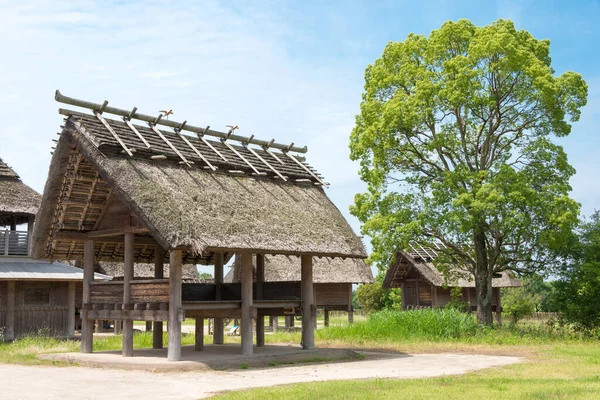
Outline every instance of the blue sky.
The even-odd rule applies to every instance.
[[[446,21],[467,18],[480,26],[501,18],[513,19],[519,29],[528,29],[537,39],[550,38],[553,66],[559,74],[567,69],[581,73],[589,84],[589,101],[571,135],[561,141],[578,173],[573,179],[573,197],[581,203],[585,215],[600,207],[599,163],[600,141],[598,130],[600,123],[600,1],[579,2],[523,1],[480,2],[454,1],[343,1],[201,2],[135,1],[113,2],[17,2],[0,0],[0,121],[0,156],[17,170],[26,183],[41,192],[47,176],[51,146],[61,123],[53,97],[55,88],[70,96],[97,102],[107,99],[115,106],[125,108],[135,106],[148,115],[168,107],[174,109],[174,119],[224,129],[226,124],[240,125],[240,133],[309,146],[308,161],[320,171],[332,185],[327,192],[358,233],[360,224],[347,212],[355,193],[365,190],[357,174],[358,166],[348,159],[348,138],[361,100],[364,68],[380,56],[387,41],[402,41],[411,32],[427,35]]]

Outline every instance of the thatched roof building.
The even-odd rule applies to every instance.
[[[383,288],[402,288],[402,309],[417,307],[443,307],[451,301],[451,293],[450,288],[461,288],[461,299],[473,309],[476,308],[475,282],[472,274],[459,266],[452,267],[445,275],[434,266],[437,253],[443,246],[436,249],[413,245],[410,252],[406,251],[397,252],[394,262],[390,265],[383,282]],[[521,282],[504,271],[493,278],[492,311],[501,311],[500,299],[500,288],[521,286]],[[501,314],[497,313],[500,319]]]
[[[322,258],[315,258],[313,262],[313,279],[314,283],[371,283],[374,281],[371,270],[364,260],[360,259]],[[300,282],[301,274],[301,264],[300,257],[280,255],[265,255],[264,260],[264,274],[265,282]],[[239,282],[241,279],[241,265],[239,257],[236,257],[234,264],[229,272],[224,279],[225,283]],[[256,279],[256,257],[253,257],[253,261],[254,279]]]
[[[7,226],[13,224],[17,225],[28,222],[28,216],[35,216],[41,202],[41,195],[33,189],[22,182],[18,174],[0,158],[0,226]]]
[[[95,230],[110,231],[115,221],[106,221],[108,213],[128,220],[129,229],[136,232],[135,262],[153,262],[154,246],[146,245],[155,239],[164,249],[184,249],[184,263],[212,264],[212,252],[217,249],[229,256],[236,251],[357,258],[367,257],[363,245],[340,212],[329,199],[322,188],[322,179],[298,157],[288,153],[208,140],[166,131],[158,131],[173,147],[147,126],[132,125],[151,147],[144,144],[126,122],[105,118],[106,125],[95,116],[61,109],[68,117],[54,153],[34,234],[34,257],[65,259],[82,258],[84,242],[79,234]],[[95,239],[97,260],[118,261],[123,260],[123,247],[113,238],[105,236]],[[266,159],[285,178],[285,182],[267,166]],[[192,144],[204,158],[194,152],[188,144]],[[131,152],[131,156],[126,155],[122,143]]]
[[[432,258],[416,252],[408,252],[402,251],[397,253],[395,261],[389,268],[383,282],[383,287],[389,288],[400,287],[403,280],[407,278],[412,271],[416,272],[427,282],[436,287],[468,287],[475,288],[475,283],[472,274],[458,267],[453,267],[447,277],[436,268]],[[492,287],[517,287],[522,285],[520,281],[510,275],[507,271],[503,271],[498,277],[493,278],[492,283]]]

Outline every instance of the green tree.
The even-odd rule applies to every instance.
[[[381,282],[377,281],[371,284],[363,284],[358,287],[356,292],[357,296],[357,301],[361,309],[363,309],[366,313],[370,313],[382,310],[384,307],[383,301],[382,301],[385,294],[385,289],[382,288]]]
[[[535,312],[540,300],[539,296],[526,289],[526,286],[515,288],[509,288],[503,291],[502,296],[502,307],[504,312],[511,316],[512,322],[515,323],[520,319]]]
[[[579,74],[570,71],[556,77],[551,65],[548,40],[536,40],[528,31],[517,31],[511,21],[501,20],[480,28],[465,20],[446,23],[427,37],[411,34],[402,42],[390,42],[379,59],[367,67],[365,74],[365,91],[350,141],[351,158],[361,162],[360,176],[368,185],[368,192],[356,195],[351,212],[363,222],[362,232],[372,238],[373,251],[371,258],[380,268],[388,262],[398,248],[405,248],[411,240],[426,246],[439,241],[448,246],[437,265],[458,263],[474,273],[477,296],[477,317],[482,324],[492,324],[492,276],[504,270],[528,273],[542,268],[549,257],[549,250],[563,241],[577,221],[580,206],[569,197],[569,179],[574,173],[562,148],[551,141],[552,136],[568,136],[572,122],[578,120],[587,97],[587,85]]]
[[[589,220],[583,223],[578,233],[577,242],[570,246],[570,258],[563,270],[561,278],[555,283],[557,300],[564,319],[587,329],[594,329],[600,327],[600,212],[596,211]]]

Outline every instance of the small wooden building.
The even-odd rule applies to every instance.
[[[188,317],[196,318],[197,350],[203,349],[203,318],[215,318],[215,344],[223,343],[222,318],[240,318],[242,354],[253,354],[253,320],[257,321],[257,346],[264,346],[264,330],[259,315],[277,315],[290,308],[303,316],[303,348],[314,348],[313,257],[367,258],[364,246],[342,215],[325,194],[323,178],[307,164],[301,155],[307,148],[238,135],[234,128],[224,132],[138,113],[136,109],[128,110],[66,97],[57,91],[56,99],[60,102],[84,108],[90,112],[60,109],[60,113],[67,117],[53,156],[34,235],[34,256],[43,259],[83,259],[84,270],[82,352],[92,352],[92,329],[94,320],[123,320],[123,356],[133,356],[133,320],[154,321],[154,348],[162,347],[162,321],[169,321],[168,360],[181,360],[181,321]],[[301,300],[289,300],[282,291],[268,287],[281,285],[276,282],[259,282],[260,290],[252,285],[252,256],[256,255],[259,266],[268,254],[301,256]],[[95,260],[124,262],[123,282],[91,283]],[[215,265],[215,283],[182,283],[182,263]],[[241,253],[241,283],[223,284],[223,264],[235,253]],[[136,262],[155,264],[154,279],[134,281]],[[162,274],[165,262],[169,264],[169,280]]]
[[[313,262],[313,275],[315,302],[316,306],[324,311],[325,319],[325,325],[328,325],[330,311],[336,310],[347,311],[350,323],[353,319],[352,294],[352,284],[370,283],[374,281],[370,267],[361,259],[321,258],[316,258]],[[264,271],[257,271],[256,264],[256,256],[253,260],[253,278],[255,282],[261,279],[260,275],[264,276],[264,282],[287,282],[285,295],[300,299],[301,263],[299,257],[280,255],[264,255]],[[241,258],[236,256],[233,266],[224,279],[225,283],[239,282],[241,278]]]
[[[402,310],[421,307],[443,307],[451,301],[451,287],[459,287],[463,290],[461,300],[470,305],[472,310],[476,310],[476,304],[475,283],[472,274],[457,267],[452,268],[447,277],[435,267],[436,250],[413,245],[411,251],[401,251],[396,254],[395,261],[389,268],[383,282],[383,288],[402,288]],[[497,277],[493,278],[492,285],[493,289],[492,308],[494,312],[501,311],[500,288],[521,286],[521,282],[517,279],[510,276],[508,272],[504,271]]]
[[[62,263],[34,260],[30,258],[30,239],[36,213],[40,205],[41,197],[36,191],[24,184],[16,173],[0,159],[0,226],[4,228],[0,233],[0,337],[5,340],[13,340],[32,333],[63,337],[73,336],[76,318],[76,285],[82,286],[83,270]],[[18,230],[19,226],[27,224],[27,230]],[[109,278],[98,275],[98,279]]]

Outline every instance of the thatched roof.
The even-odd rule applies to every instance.
[[[371,283],[374,281],[371,270],[364,260],[360,259],[324,258],[313,257],[313,283]],[[265,255],[264,272],[266,282],[271,282],[300,281],[301,273],[301,264],[300,257],[280,255]],[[241,278],[240,257],[236,257],[233,265],[231,269],[224,279],[225,283],[239,282]],[[256,272],[256,258],[254,255],[253,260],[254,276]]]
[[[96,263],[95,270],[103,274],[113,277],[113,280],[123,280],[123,262],[113,262],[101,261]],[[149,263],[134,263],[134,279],[153,279],[155,266]],[[199,276],[196,265],[190,264],[184,264],[182,267],[182,278],[183,282],[199,282]],[[163,273],[164,278],[169,278],[169,264],[164,264]]]
[[[400,287],[403,281],[412,270],[416,270],[421,277],[435,286],[440,287],[444,286],[453,287],[475,287],[475,283],[472,274],[459,267],[451,268],[448,279],[435,267],[434,262],[436,260],[426,256],[421,252],[414,252],[410,253],[402,251],[396,254],[395,261],[389,268],[383,282],[383,287],[388,288]],[[517,279],[511,276],[507,271],[503,271],[499,277],[493,278],[492,283],[492,287],[512,287],[521,286],[521,282]],[[430,249],[424,254],[432,254],[435,252]]]
[[[95,230],[102,218],[108,203],[116,201],[128,208],[135,227],[146,229],[146,236],[166,249],[181,248],[184,252],[184,262],[210,264],[213,251],[227,252],[246,251],[282,254],[308,254],[335,257],[366,258],[366,253],[360,238],[356,236],[345,219],[312,176],[282,153],[278,152],[281,163],[276,166],[288,179],[284,183],[243,146],[233,146],[260,171],[260,176],[250,174],[249,167],[219,141],[210,142],[230,161],[220,161],[200,139],[187,138],[219,168],[214,172],[173,132],[161,131],[193,165],[182,165],[177,155],[148,127],[136,126],[139,131],[152,145],[147,149],[124,122],[106,119],[127,147],[134,150],[133,156],[122,155],[122,147],[96,117],[79,115],[67,119],[52,160],[39,219],[34,232],[34,256],[40,258],[81,258],[83,241],[70,238],[66,234]],[[122,247],[97,239],[97,258],[105,260],[122,261]],[[153,260],[152,246],[136,245],[136,262],[149,262]],[[261,149],[262,157],[273,157]]]
[[[23,183],[20,178],[13,169],[8,166],[1,158],[0,161],[0,226],[9,225],[15,217],[15,223],[19,224],[27,222],[28,216],[35,215],[40,207],[41,195],[31,188]]]

